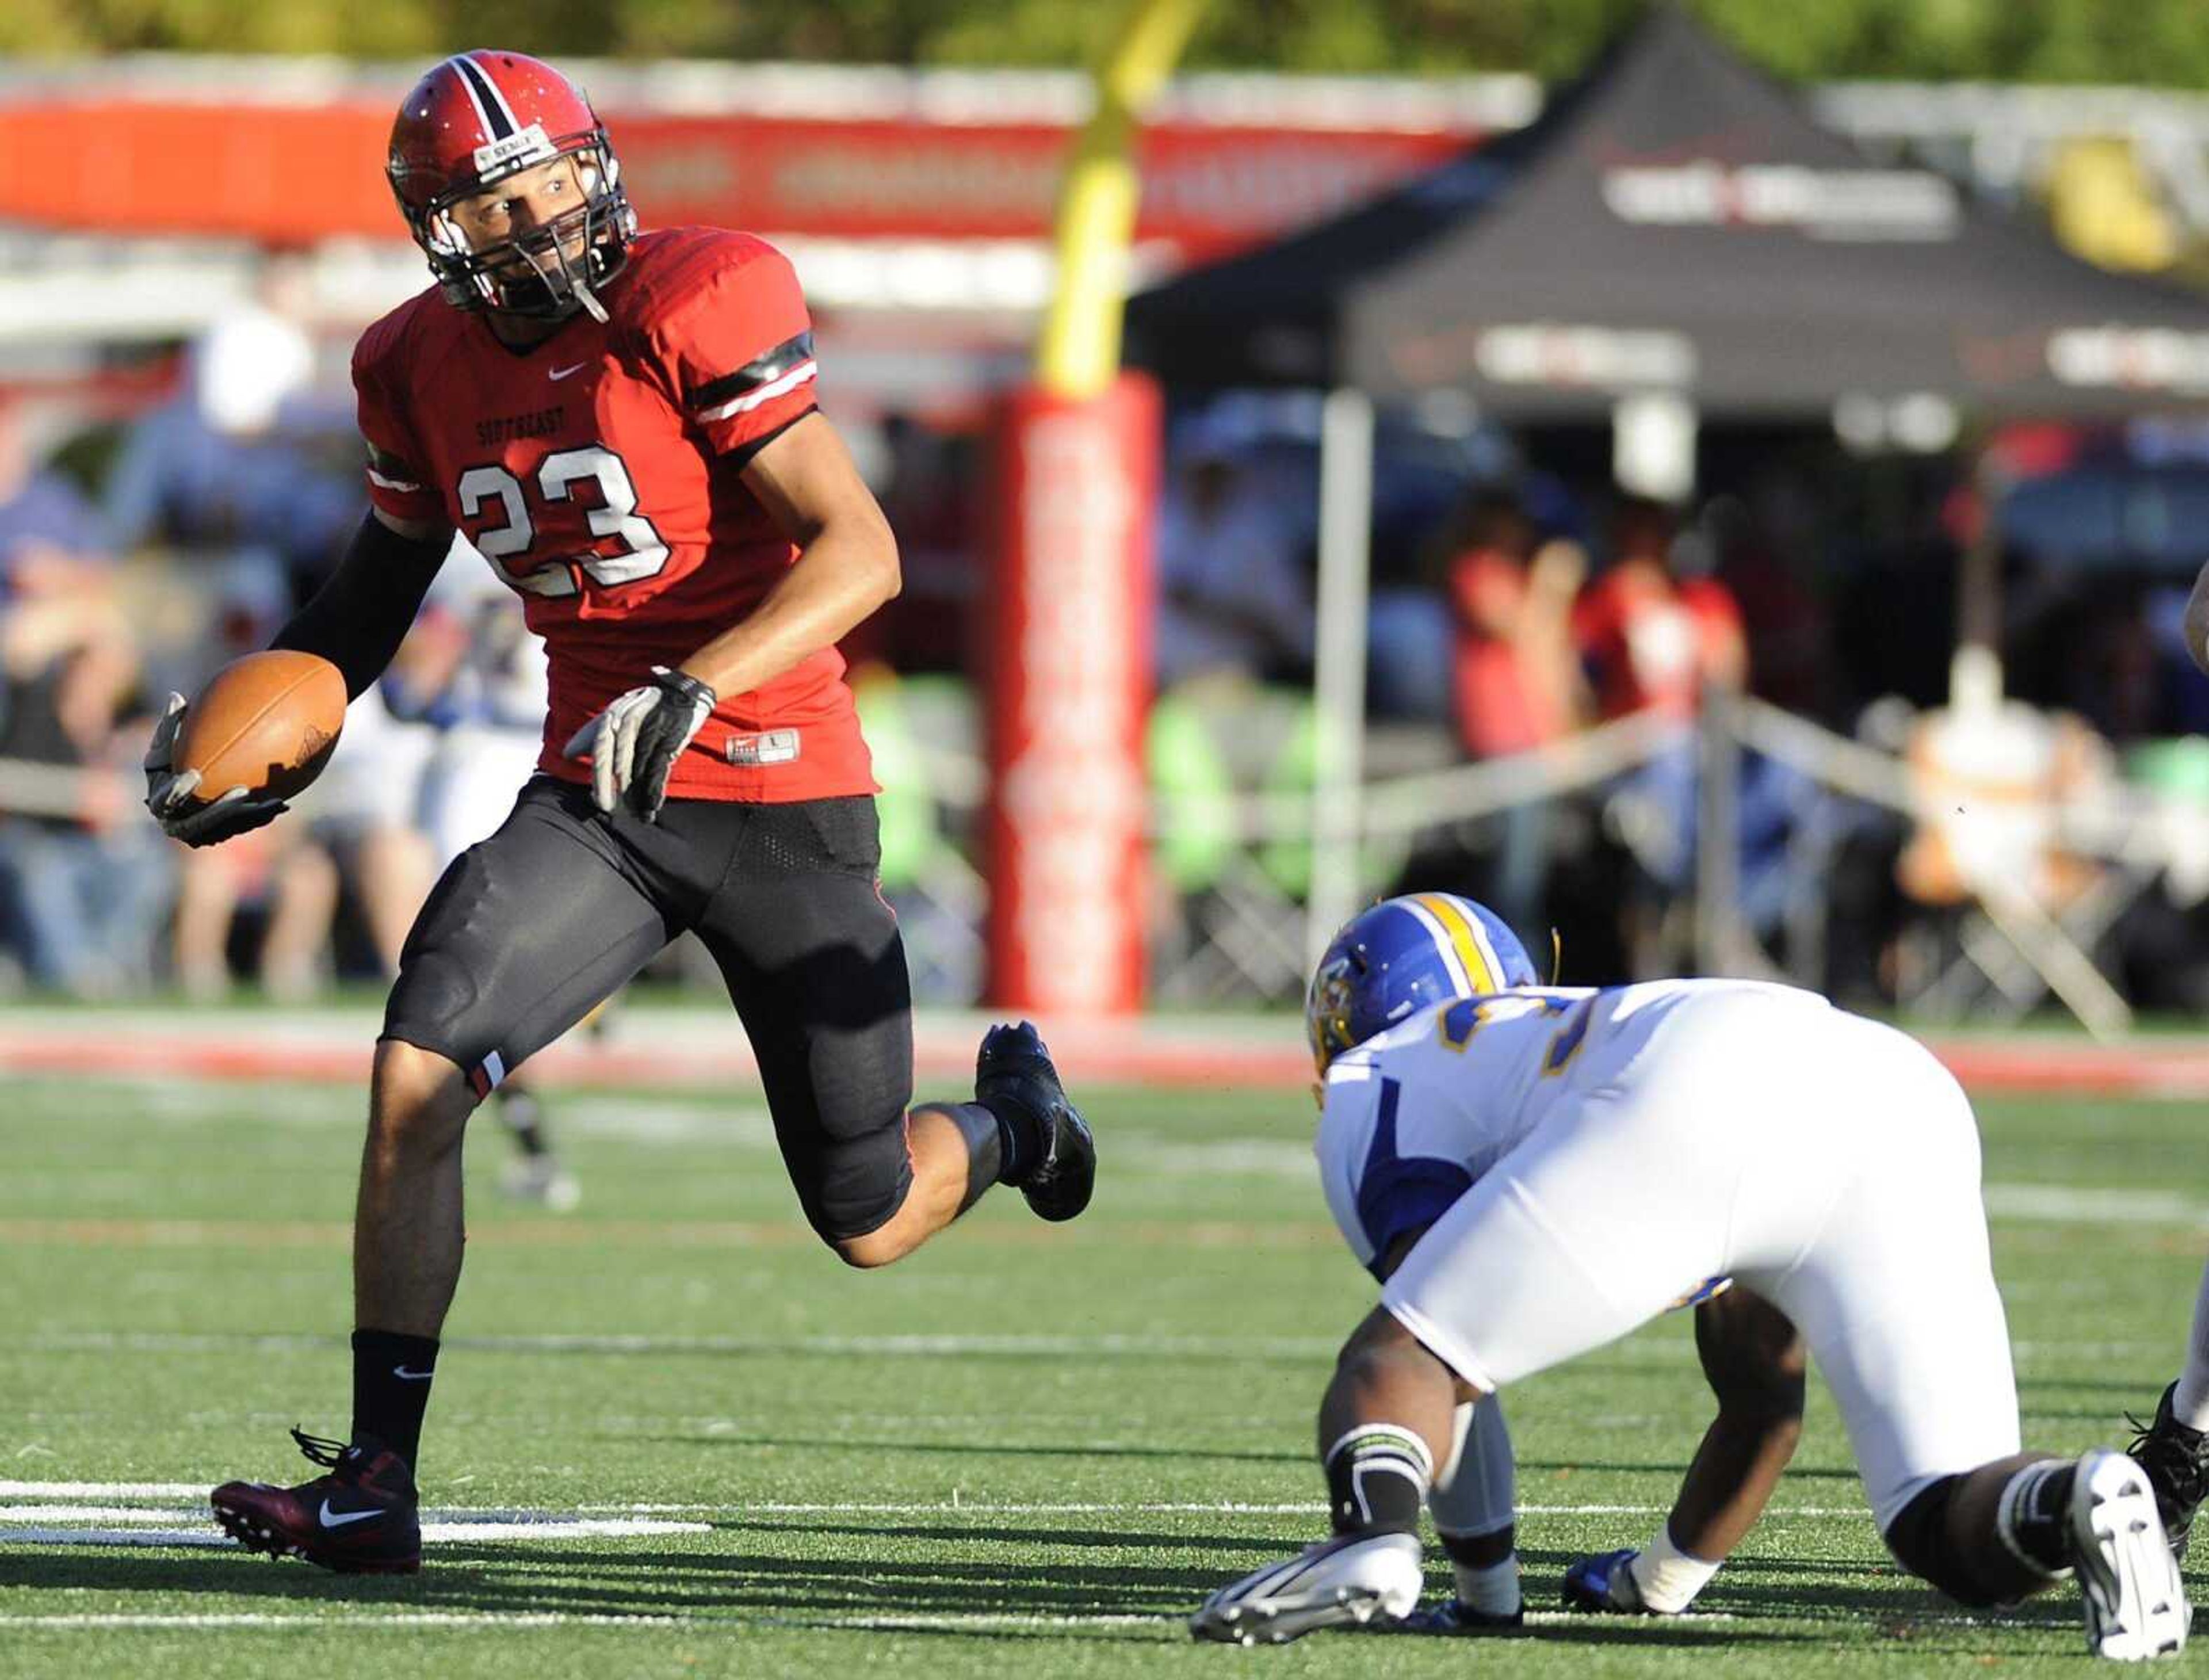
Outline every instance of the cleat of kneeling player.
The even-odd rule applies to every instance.
[[[1020,1188],[1032,1209],[1044,1220],[1070,1220],[1086,1209],[1094,1189],[1096,1148],[1088,1126],[1068,1099],[1046,1048],[1034,1027],[1025,1020],[1016,1026],[994,1026],[985,1035],[977,1057],[976,1101],[997,1117],[1006,1145],[1002,1181]]]
[[[1664,1614],[1644,1600],[1630,1567],[1639,1554],[1634,1550],[1627,1549],[1576,1559],[1565,1572],[1562,1597],[1565,1610],[1585,1613],[1654,1615]]]
[[[409,1466],[396,1454],[369,1437],[347,1444],[310,1436],[296,1429],[291,1432],[304,1454],[328,1471],[298,1486],[282,1488],[267,1483],[233,1481],[213,1489],[209,1502],[217,1522],[244,1549],[279,1558],[293,1556],[335,1572],[362,1574],[415,1573],[420,1568],[421,1551],[418,1496]]]
[[[2077,1460],[2071,1483],[2068,1515],[2069,1558],[2083,1598],[2088,1648],[2097,1657],[2117,1660],[2142,1660],[2179,1653],[2189,1629],[2191,1615],[2178,1566],[2159,1516],[2155,1491],[2141,1466],[2122,1454],[2098,1448]]]
[[[1315,1630],[1393,1622],[1414,1609],[1423,1585],[1422,1548],[1415,1534],[1341,1534],[1281,1562],[1267,1566],[1213,1593],[1189,1619],[1189,1631],[1195,1640],[1249,1645],[1285,1643]]]
[[[1479,1636],[1506,1636],[1525,1632],[1524,1608],[1490,1615],[1454,1598],[1430,1608],[1416,1609],[1385,1631],[1421,1635],[1460,1637]]]

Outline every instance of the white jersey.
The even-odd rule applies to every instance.
[[[1746,993],[1797,1001],[1807,1009],[1830,1014],[1832,1006],[1815,993],[1747,981],[1688,979],[1660,981],[1609,989],[1523,989],[1431,1006],[1336,1059],[1328,1071],[1315,1150],[1331,1213],[1349,1246],[1369,1270],[1402,1234],[1430,1223],[1502,1158],[1552,1117],[1622,1077],[1641,1055],[1658,1025],[1699,1001]]]
[[[1426,1228],[1383,1286],[1381,1304],[1469,1385],[1487,1394],[1610,1341],[1730,1278],[1773,1304],[1800,1328],[1839,1406],[1882,1528],[1932,1481],[2017,1451],[2017,1408],[2001,1300],[1991,1272],[1980,1191],[1978,1136],[1965,1096],[1935,1057],[1905,1035],[1788,988],[1725,981],[1671,981],[1599,991],[1523,990],[1431,1008],[1339,1058],[1330,1070],[1318,1148],[1329,1204],[1347,1242],[1369,1268],[1407,1234]]]

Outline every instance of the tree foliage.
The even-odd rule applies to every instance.
[[[553,56],[792,60],[920,65],[1073,65],[1092,61],[1115,25],[1116,4],[1046,0],[377,0],[367,5],[308,0],[9,0],[0,6],[0,52],[71,56],[129,51],[323,53],[377,58],[429,57],[464,45],[494,43]],[[2201,0],[1688,0],[1694,9],[1743,51],[1786,77],[1954,79],[2118,83],[2209,89],[2209,25]],[[1648,0],[1213,0],[1189,54],[1191,67],[1328,73],[1529,71],[1550,80],[1571,73]]]

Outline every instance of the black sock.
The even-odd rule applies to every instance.
[[[352,1334],[353,1388],[352,1440],[373,1436],[413,1467],[439,1346],[437,1340],[362,1328]]]
[[[1018,1185],[1023,1181],[1042,1159],[1047,1143],[1042,1120],[1018,1105],[1007,1103],[996,1107],[978,1100],[973,1106],[992,1116],[999,1134],[1000,1165],[996,1182]]]
[[[537,1157],[549,1153],[549,1145],[542,1129],[542,1108],[533,1091],[508,1083],[498,1087],[498,1117],[513,1136],[524,1156]]]
[[[912,1112],[932,1111],[944,1115],[960,1132],[968,1153],[967,1183],[959,1207],[961,1213],[972,1206],[991,1185],[1002,1181],[1004,1151],[1002,1124],[992,1112],[978,1103],[957,1104],[930,1103],[917,1105]]]
[[[2068,1509],[2076,1473],[2076,1463],[2049,1460],[2019,1470],[2003,1490],[1998,1506],[1997,1524],[2013,1552],[2053,1575],[2071,1567]]]
[[[1416,1533],[1431,1472],[1431,1457],[1424,1443],[1412,1432],[1391,1424],[1370,1424],[1350,1430],[1328,1452],[1326,1461],[1332,1525],[1335,1534]]]

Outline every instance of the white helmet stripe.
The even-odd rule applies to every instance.
[[[445,61],[445,67],[453,70],[473,106],[481,131],[488,137],[494,137],[492,121],[479,90],[480,77],[462,55],[454,55]]]
[[[1483,918],[1474,912],[1469,906],[1465,906],[1464,915],[1475,942],[1497,985],[1508,985],[1509,978],[1506,967],[1494,943],[1489,930]]]
[[[1472,996],[1484,989],[1475,984],[1448,929],[1433,912],[1417,899],[1405,899],[1398,901],[1418,920],[1433,941],[1450,977],[1454,992],[1459,997]]]
[[[511,137],[521,126],[495,80],[485,74],[467,54],[460,54],[446,61],[456,70],[468,92],[488,138],[495,141]]]

